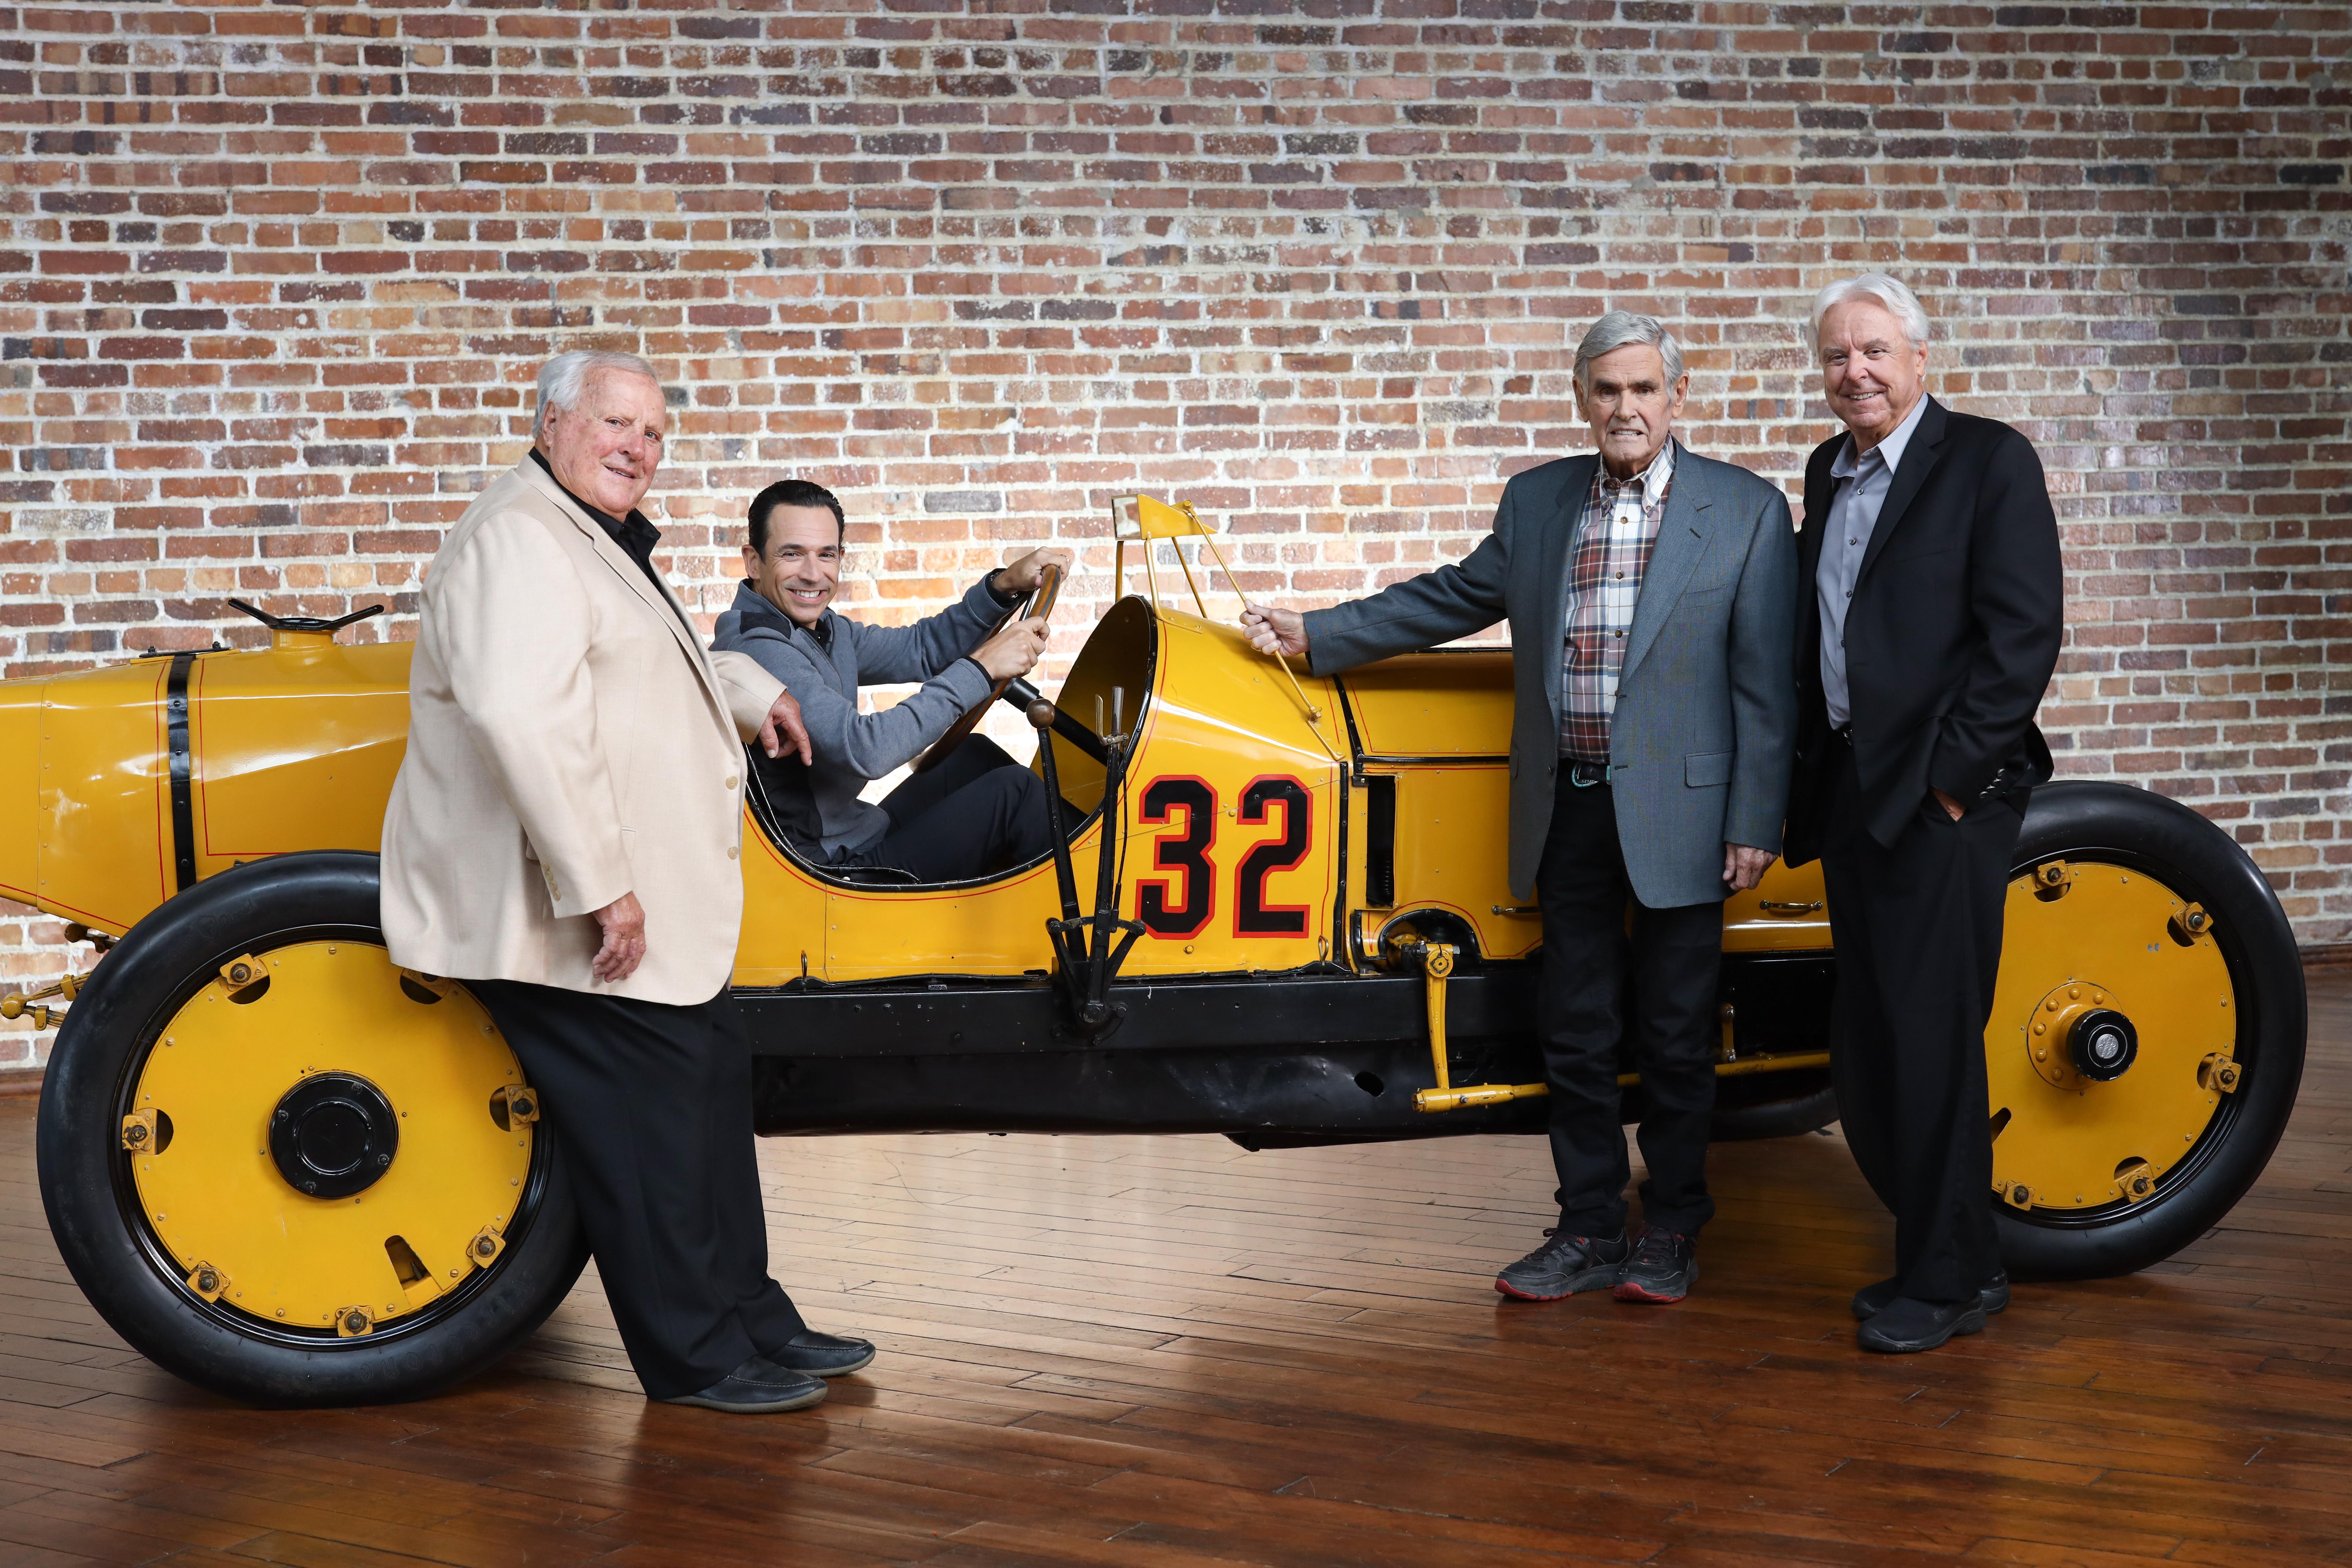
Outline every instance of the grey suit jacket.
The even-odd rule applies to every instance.
[[[1678,446],[1674,480],[1630,632],[1611,733],[1619,838],[1635,897],[1653,909],[1721,900],[1725,842],[1779,851],[1789,783],[1797,696],[1791,677],[1796,548],[1789,507],[1778,489],[1740,468],[1695,456]],[[1469,635],[1507,618],[1515,651],[1515,710],[1510,763],[1510,883],[1517,897],[1531,896],[1550,824],[1557,772],[1569,547],[1599,458],[1586,453],[1519,473],[1507,485],[1491,533],[1464,560],[1306,618],[1310,666],[1318,676]]]

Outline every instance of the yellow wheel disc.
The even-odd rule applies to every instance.
[[[457,984],[404,981],[380,944],[343,941],[295,943],[231,964],[176,1013],[145,1058],[123,1128],[138,1195],[150,1226],[197,1294],[283,1328],[334,1336],[366,1332],[430,1306],[495,1260],[528,1182],[534,1143],[530,1095],[511,1106],[505,1092],[524,1088],[519,1065],[479,1004]],[[273,1116],[288,1106],[298,1115],[320,1084],[354,1080],[366,1105],[383,1108],[397,1144],[361,1191],[331,1198],[298,1191],[272,1139]],[[231,985],[249,962],[268,982]]]
[[[2145,1200],[2212,1123],[2235,1070],[2214,1071],[2233,1057],[2238,1023],[2231,976],[2204,915],[2146,873],[2106,863],[2051,862],[2012,880],[2007,892],[2002,962],[1986,1039],[1996,1194],[2017,1210],[2084,1211]],[[2122,1014],[2137,1035],[2137,1055],[2118,1076],[2103,1080],[2079,1069],[2067,1044],[2077,1021],[2098,1011]]]

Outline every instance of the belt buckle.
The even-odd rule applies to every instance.
[[[1570,775],[1572,787],[1580,789],[1609,783],[1613,771],[1613,765],[1607,763],[1594,763],[1578,761],[1570,764]]]

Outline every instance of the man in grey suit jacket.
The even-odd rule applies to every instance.
[[[1510,768],[1510,883],[1521,898],[1535,889],[1543,918],[1541,1029],[1561,1219],[1547,1244],[1501,1271],[1496,1288],[1507,1297],[1542,1301],[1606,1286],[1623,1300],[1679,1300],[1696,1276],[1693,1240],[1713,1212],[1703,1173],[1713,1104],[1722,899],[1754,885],[1779,852],[1796,704],[1790,668],[1795,547],[1789,506],[1776,488],[1741,468],[1692,455],[1670,436],[1688,385],[1677,343],[1656,319],[1612,310],[1580,343],[1573,375],[1599,453],[1559,459],[1519,474],[1507,485],[1491,534],[1465,560],[1328,610],[1304,614],[1251,605],[1244,623],[1259,647],[1306,655],[1318,675],[1470,635],[1507,617],[1514,636],[1516,702]],[[1630,1026],[1642,1079],[1644,1228],[1637,1242],[1625,1235],[1627,1166],[1616,1079],[1620,1039]]]

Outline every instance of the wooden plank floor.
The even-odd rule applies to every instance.
[[[820,1325],[872,1334],[884,1356],[814,1415],[747,1419],[645,1404],[625,1368],[592,1273],[543,1333],[502,1368],[445,1397],[400,1408],[286,1414],[246,1411],[197,1393],[147,1365],[98,1322],[55,1257],[34,1186],[31,1102],[0,1100],[0,1564],[519,1564],[1066,1565],[1916,1563],[2289,1564],[2352,1559],[2352,973],[2315,975],[2313,1064],[2294,1124],[2262,1186],[2214,1233],[2159,1270],[2099,1284],[2024,1288],[1988,1333],[1925,1358],[1870,1358],[1853,1349],[1845,1296],[1888,1267],[1888,1229],[1833,1134],[1718,1149],[1713,1169],[1723,1213],[1705,1240],[1700,1290],[1680,1308],[1502,1305],[1488,1280],[1540,1230],[1550,1184],[1540,1141],[1488,1139],[1249,1155],[1221,1139],[900,1137],[762,1143],[778,1270]]]

